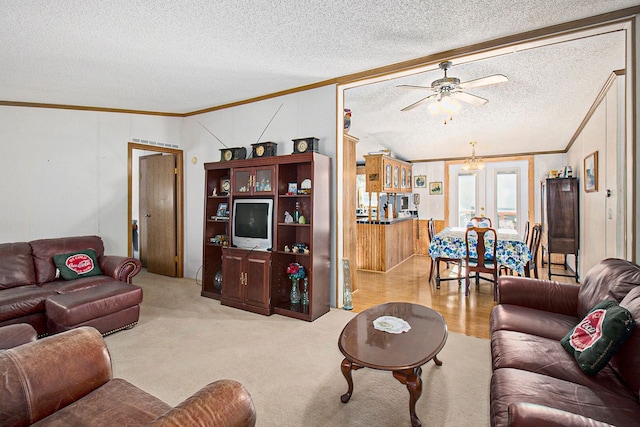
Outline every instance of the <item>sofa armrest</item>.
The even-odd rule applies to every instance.
[[[110,380],[112,374],[110,356],[100,333],[92,327],[81,327],[7,350],[0,351],[0,372],[2,372],[2,387],[0,387],[0,413],[3,425],[28,425],[38,421],[81,398]]]
[[[112,277],[117,280],[130,284],[133,277],[140,272],[142,267],[140,261],[135,258],[111,255],[106,255],[99,258],[98,262],[100,267],[104,274]]]
[[[498,303],[517,305],[550,312],[572,316],[576,316],[577,310],[579,286],[574,284],[513,276],[501,276],[498,280]]]
[[[220,380],[209,384],[184,401],[155,420],[150,425],[156,427],[192,425],[193,420],[198,420],[198,426],[215,427],[253,427],[256,422],[256,414],[252,398],[244,386],[234,380]]]
[[[509,420],[508,425],[511,427],[521,427],[525,426],[534,427],[542,426],[549,427],[599,427],[612,426],[609,424],[602,422],[576,414],[545,406],[529,403],[519,402],[508,405]]]

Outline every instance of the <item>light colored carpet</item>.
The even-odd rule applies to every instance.
[[[234,379],[242,383],[252,395],[256,408],[258,426],[410,426],[408,390],[389,373],[364,368],[353,372],[354,394],[347,404],[341,403],[340,396],[347,391],[347,384],[339,368],[343,357],[337,346],[338,337],[343,327],[356,314],[336,308],[312,323],[275,315],[267,317],[224,306],[218,301],[200,296],[200,287],[191,279],[174,279],[143,272],[133,279],[144,291],[140,322],[135,328],[110,335],[105,339],[111,354],[115,377],[123,378],[172,405],[176,405],[206,384],[222,378]],[[431,361],[423,366],[423,393],[416,405],[416,411],[424,426],[489,426],[490,345],[488,340],[450,333],[447,342],[439,357],[443,364],[440,368]]]

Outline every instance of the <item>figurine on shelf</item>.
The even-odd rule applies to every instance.
[[[287,211],[285,211],[285,215],[284,220],[285,223],[289,224],[294,222],[294,220],[291,214]]]
[[[217,196],[217,190],[218,189],[214,188],[211,195],[214,197]]]
[[[284,250],[286,252],[291,252],[291,250],[288,245],[285,245]]]
[[[304,254],[307,254],[307,256],[310,252],[308,248],[305,248],[304,250]]]
[[[298,247],[295,244],[292,249],[293,254],[294,253],[298,253],[299,251]]]

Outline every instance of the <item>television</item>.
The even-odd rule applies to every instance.
[[[254,199],[236,199],[233,201],[232,218],[231,244],[235,247],[254,250],[271,250],[273,246],[272,241],[273,217],[273,199]]]

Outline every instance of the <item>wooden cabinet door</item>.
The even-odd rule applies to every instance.
[[[275,166],[266,166],[262,167],[240,168],[232,168],[232,190],[234,195],[271,195],[275,194]]]
[[[242,251],[227,250],[223,250],[222,271],[223,271],[222,286],[222,300],[227,300],[242,303],[245,298],[244,273],[243,267],[244,257]]]
[[[271,254],[267,252],[253,252],[247,257],[244,269],[247,278],[246,293],[246,304],[262,308],[269,309],[270,305],[270,293],[269,289],[270,283],[270,272]]]

